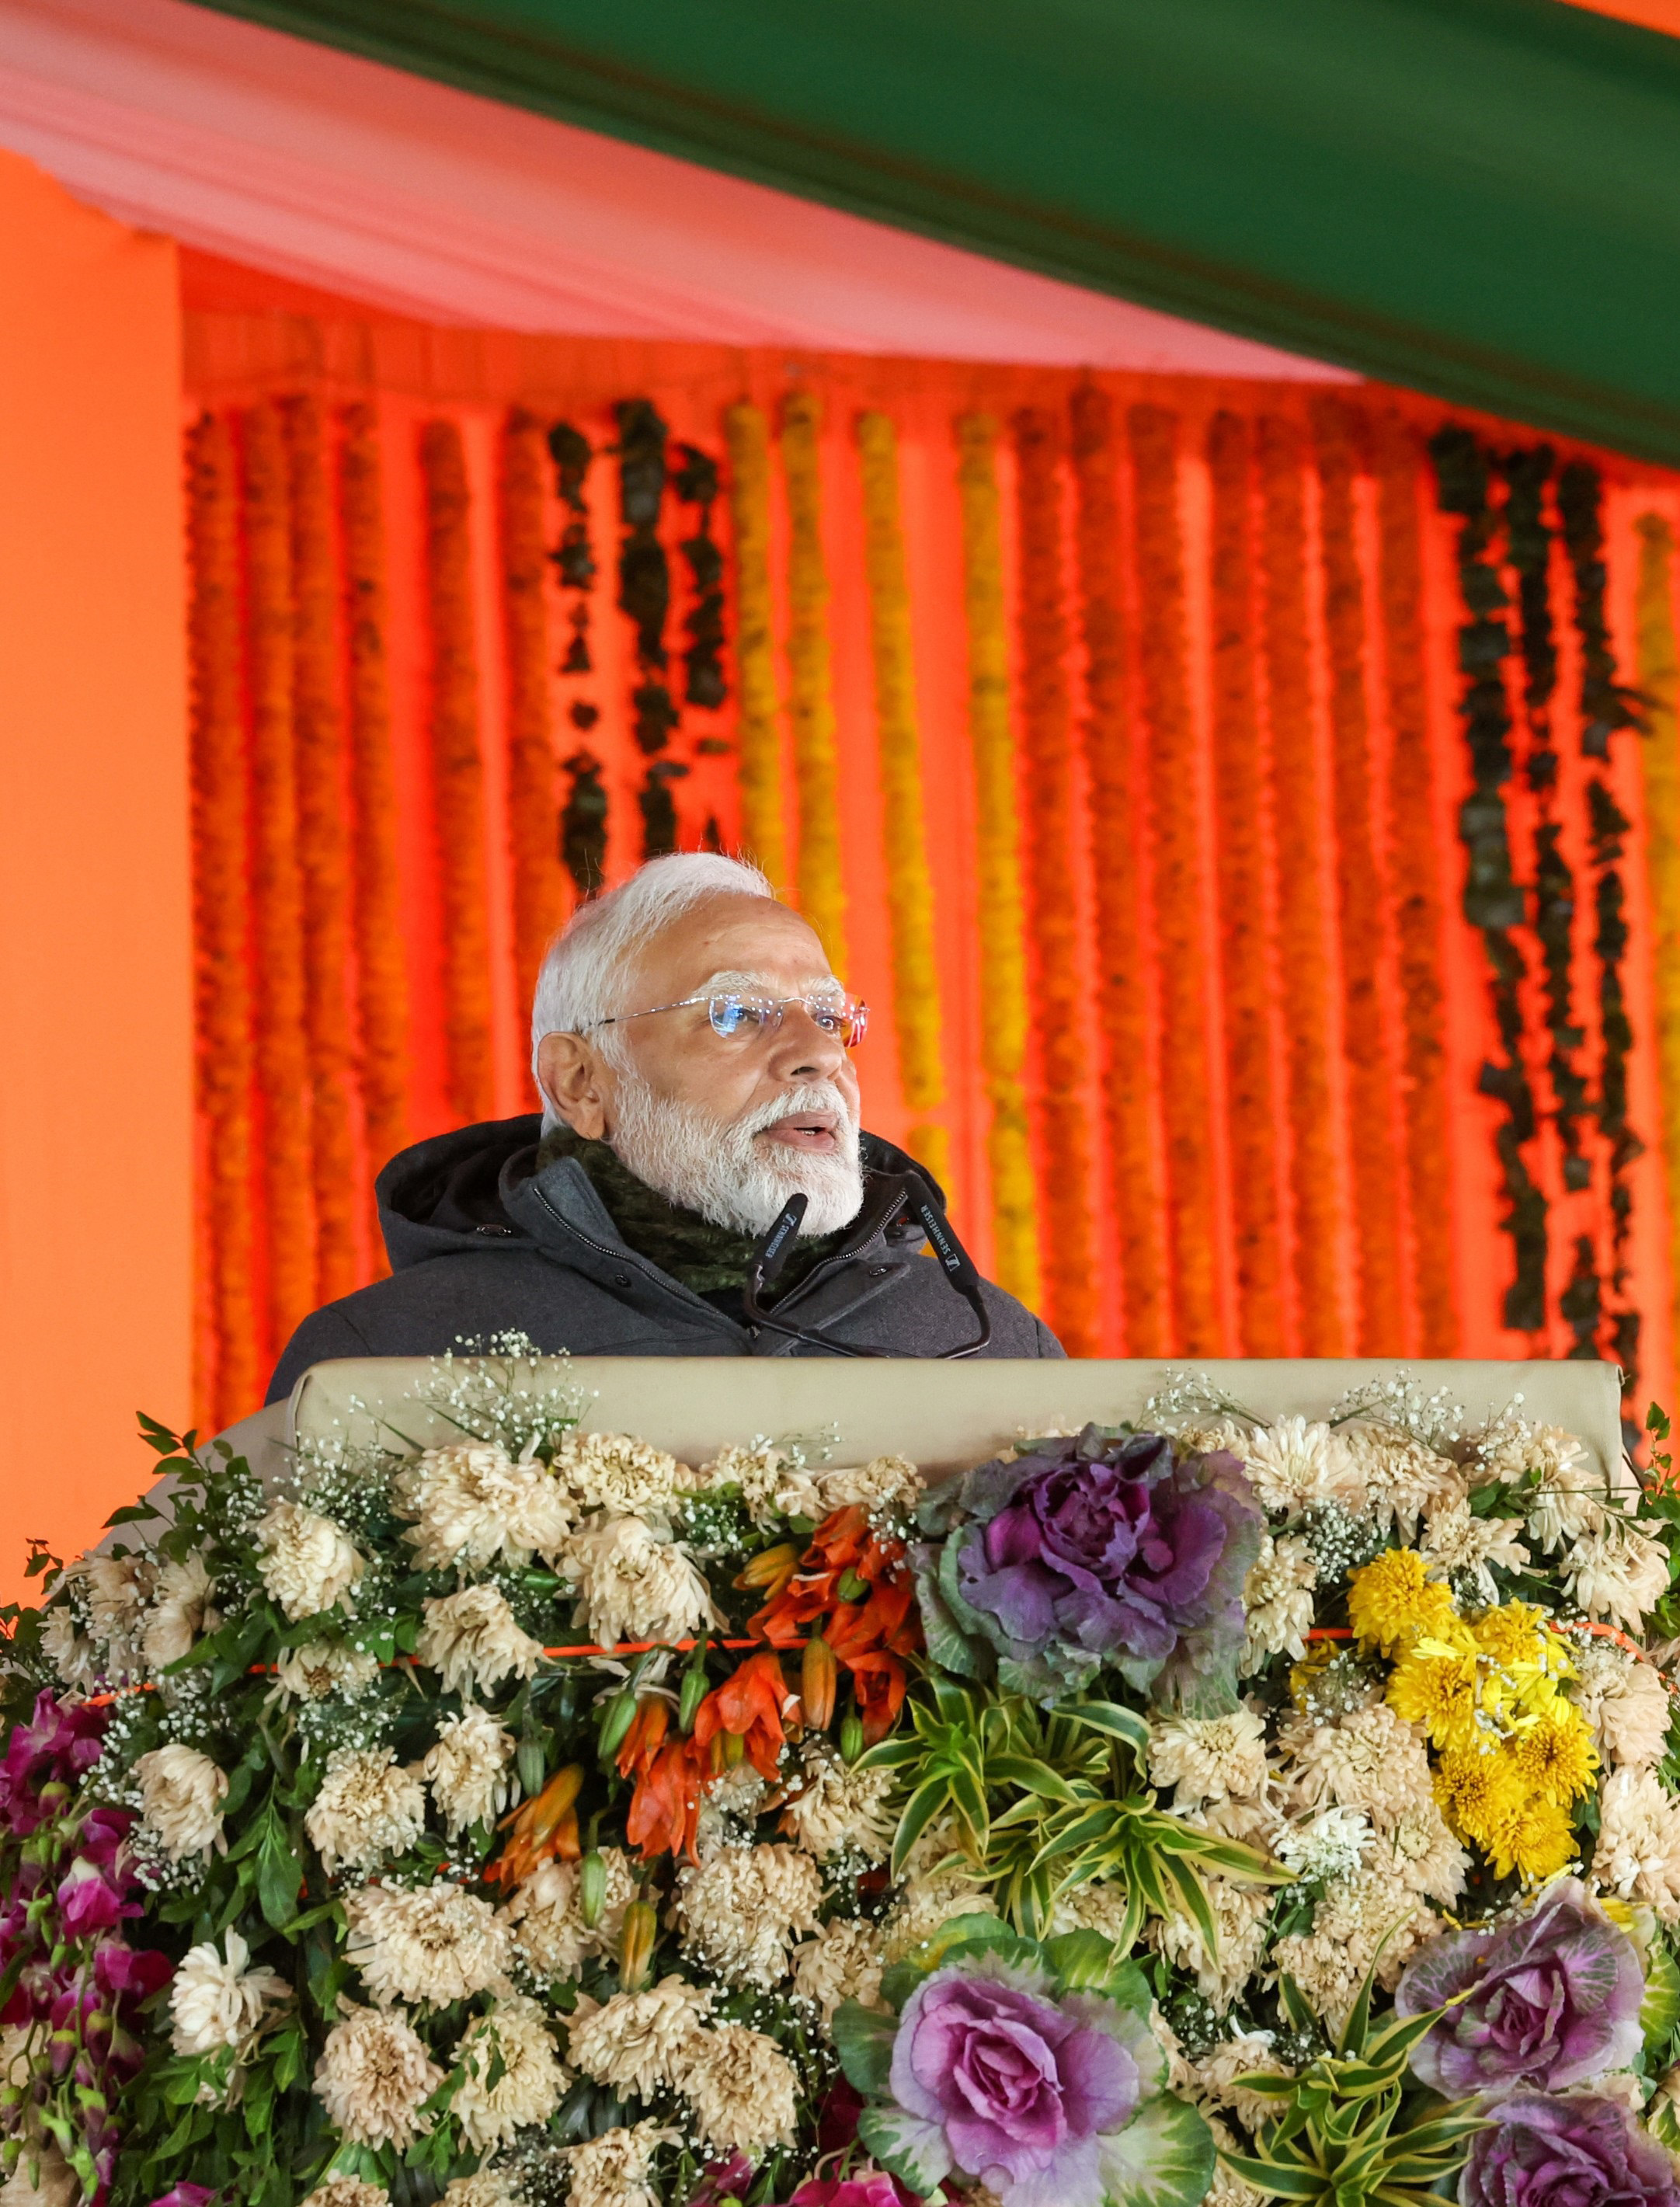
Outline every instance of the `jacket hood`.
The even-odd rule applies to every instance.
[[[531,1238],[511,1214],[504,1199],[506,1191],[534,1175],[542,1128],[541,1115],[534,1112],[504,1120],[477,1123],[429,1139],[403,1150],[383,1168],[374,1185],[380,1223],[393,1272],[450,1253],[529,1245]],[[919,1170],[943,1203],[943,1193],[931,1174],[904,1151],[865,1131],[860,1146],[866,1175]],[[607,1214],[579,1166],[570,1170],[579,1185],[574,1193],[593,1208],[592,1229],[612,1231]],[[888,1230],[888,1239],[922,1241],[921,1229],[902,1221]]]

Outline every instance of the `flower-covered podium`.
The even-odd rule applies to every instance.
[[[917,2198],[1005,2207],[1255,2207],[1265,2197],[1337,2207],[1680,2207],[1680,1755],[1671,1728],[1680,1607],[1670,1590],[1679,1501],[1621,1456],[1615,1374],[1605,1367],[844,1363],[819,1359],[527,1361],[509,1343],[457,1361],[320,1367],[286,1407],[194,1453],[150,1428],[165,1481],[12,1622],[0,1809],[6,1912],[0,1923],[0,2201],[280,2207],[900,2207]]]

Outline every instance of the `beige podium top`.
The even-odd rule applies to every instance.
[[[584,1397],[584,1428],[631,1432],[695,1465],[729,1445],[839,1429],[831,1461],[856,1463],[888,1451],[910,1456],[928,1475],[973,1466],[1024,1434],[1138,1420],[1148,1399],[1175,1373],[1202,1373],[1258,1417],[1324,1416],[1351,1388],[1395,1374],[1407,1373],[1429,1395],[1442,1388],[1476,1427],[1519,1397],[1528,1418],[1563,1426],[1581,1438],[1608,1477],[1622,1469],[1618,1372],[1604,1362],[1308,1360],[1169,1361],[1127,1360],[951,1361],[893,1359],[583,1357],[542,1359],[519,1370],[540,1385],[565,1380]],[[264,1438],[276,1442],[338,1435],[364,1444],[399,1432],[408,1443],[427,1444],[454,1435],[442,1415],[415,1399],[435,1371],[429,1359],[332,1361],[312,1368],[297,1384],[282,1422],[269,1413]]]

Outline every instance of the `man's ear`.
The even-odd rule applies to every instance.
[[[543,1037],[538,1050],[538,1080],[547,1101],[576,1133],[586,1139],[601,1139],[606,1132],[608,1081],[596,1053],[582,1036],[569,1032],[553,1032]]]

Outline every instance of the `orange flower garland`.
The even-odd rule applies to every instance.
[[[277,1354],[314,1303],[302,901],[298,866],[294,722],[294,649],[290,498],[283,419],[278,402],[266,399],[251,410],[242,421],[242,492],[251,730],[251,906],[254,918],[254,978],[261,1014],[255,1022],[256,1068],[263,1109],[261,1143],[268,1261],[267,1355]]]
[[[218,1431],[258,1406],[264,1376],[257,1360],[253,1285],[251,1080],[253,1070],[247,903],[247,787],[242,714],[236,465],[227,421],[206,412],[191,428],[188,440],[188,511],[190,577],[191,769],[195,1019],[195,1102],[204,1133],[202,1286],[209,1324],[194,1376],[194,1420],[201,1430]]]
[[[408,1008],[396,841],[396,804],[386,649],[383,516],[376,416],[370,407],[358,404],[345,412],[338,480],[350,665],[350,736],[356,824],[355,909],[360,1086],[369,1166],[376,1173],[408,1138]],[[376,1269],[383,1270],[383,1244],[374,1218],[371,1247]]]
[[[798,824],[796,882],[799,910],[820,936],[834,970],[843,976],[846,964],[845,894],[841,866],[835,721],[831,687],[828,610],[829,590],[822,541],[820,456],[821,401],[813,392],[792,392],[784,404],[780,444],[791,531],[787,569],[790,619],[787,648]]]
[[[427,600],[431,653],[430,728],[433,759],[434,832],[442,901],[445,1014],[451,1107],[463,1121],[487,1119],[493,1109],[487,868],[469,529],[470,496],[460,430],[451,420],[427,423],[420,442],[425,493]]]
[[[356,1244],[356,1206],[350,1087],[351,1040],[347,982],[350,929],[350,850],[345,811],[344,728],[340,706],[337,590],[320,409],[313,396],[290,400],[284,410],[290,478],[291,542],[295,616],[294,725],[311,1109],[311,1146],[315,1224],[315,1301],[336,1301],[360,1284]]]
[[[728,409],[724,419],[731,473],[729,488],[736,567],[735,654],[738,702],[738,734],[743,834],[747,853],[780,888],[788,881],[783,816],[778,689],[773,645],[769,565],[770,478],[768,429],[765,416],[758,408],[743,403]]]
[[[1459,1343],[1452,1264],[1452,1189],[1447,1105],[1441,895],[1436,843],[1421,616],[1423,583],[1418,495],[1422,455],[1415,432],[1397,415],[1384,412],[1373,422],[1373,462],[1378,489],[1379,578],[1386,706],[1391,739],[1387,808],[1403,1033],[1406,1158],[1414,1247],[1414,1276],[1420,1323],[1419,1352],[1425,1357],[1451,1357]]]
[[[995,468],[996,422],[988,415],[969,415],[956,423],[963,531],[964,598],[967,638],[969,728],[975,781],[981,995],[980,1053],[990,1113],[987,1142],[994,1247],[993,1272],[1000,1285],[1036,1309],[1040,1279],[1035,1193],[1022,1075],[1028,1030],[1027,994],[1001,540],[1001,506]]]
[[[857,422],[866,533],[865,563],[870,598],[884,844],[892,925],[894,1022],[902,1100],[915,1119],[906,1135],[908,1148],[949,1189],[948,1138],[945,1127],[928,1117],[944,1103],[945,1089],[939,974],[935,949],[933,889],[925,839],[912,637],[899,491],[896,431],[888,416],[866,411]]]
[[[1111,401],[1100,389],[1086,385],[1071,400],[1072,450],[1077,495],[1076,539],[1085,663],[1085,751],[1089,787],[1089,826],[1097,932],[1097,1008],[1104,1040],[1103,1090],[1110,1211],[1119,1235],[1127,1355],[1163,1356],[1170,1350],[1162,1194],[1147,1055],[1151,1013],[1138,925],[1141,892],[1136,841],[1138,804],[1127,709],[1118,470]]]
[[[1680,686],[1672,595],[1673,530],[1664,516],[1647,511],[1635,523],[1641,545],[1635,607],[1638,682],[1647,711],[1647,739],[1640,749],[1646,816],[1646,871],[1653,925],[1653,966],[1654,1026],[1659,1070],[1664,1158],[1670,1195],[1672,1323],[1680,1342],[1680,723],[1677,723],[1677,697]]]
[[[1141,624],[1139,649],[1139,694],[1147,744],[1157,957],[1163,978],[1160,1026],[1170,1241],[1174,1259],[1176,1350],[1189,1356],[1218,1354],[1222,1345],[1216,1267],[1217,1247],[1207,1009],[1208,984],[1200,922],[1200,888],[1205,863],[1199,846],[1195,780],[1196,741],[1187,685],[1184,567],[1180,523],[1177,417],[1162,408],[1136,404],[1127,414],[1134,476],[1136,558]]]
[[[1278,1357],[1287,1354],[1282,1307],[1282,1255],[1275,1148],[1276,1112],[1271,1048],[1264,842],[1264,781],[1256,689],[1251,539],[1253,535],[1249,431],[1241,416],[1222,410],[1210,422],[1206,448],[1211,491],[1212,752],[1215,776],[1227,1095],[1241,1347],[1246,1356]]]
[[[1090,1133],[1081,1094],[1086,1071],[1075,899],[1073,894],[1073,817],[1072,705],[1066,665],[1067,640],[1063,604],[1063,521],[1060,425],[1047,410],[1026,408],[1013,417],[1020,569],[1018,621],[1028,895],[1034,978],[1032,1013],[1042,1072],[1042,1199],[1049,1324],[1072,1356],[1094,1355],[1098,1349]]]
[[[1331,1124],[1329,1007],[1330,989],[1318,864],[1323,814],[1316,761],[1306,597],[1303,438],[1297,425],[1280,416],[1262,416],[1256,435],[1261,486],[1264,627],[1278,906],[1279,966],[1287,983],[1284,1007],[1294,1271],[1300,1306],[1300,1355],[1336,1357],[1346,1353],[1339,1299],[1338,1225],[1340,1208]]]
[[[1323,399],[1312,407],[1320,493],[1324,614],[1330,673],[1334,837],[1337,870],[1352,1188],[1359,1301],[1357,1349],[1365,1355],[1397,1355],[1404,1352],[1406,1327],[1402,1274],[1399,1173],[1391,1118],[1394,1081],[1380,998],[1385,889],[1374,846],[1368,715],[1365,684],[1364,588],[1354,542],[1354,488],[1363,420],[1339,399]]]
[[[544,442],[541,425],[528,410],[511,408],[503,426],[500,450],[499,510],[503,605],[507,683],[508,835],[511,866],[515,972],[518,1006],[529,1008],[543,954],[565,913],[566,902],[558,851],[555,766],[551,735],[544,517]]]

